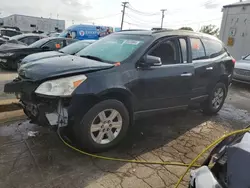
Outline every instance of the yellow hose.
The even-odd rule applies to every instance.
[[[74,150],[80,153],[91,157],[100,159],[107,160],[115,161],[132,163],[149,164],[165,165],[180,166],[184,167],[183,166],[187,167],[187,169],[183,175],[180,178],[175,186],[175,188],[179,188],[178,187],[183,179],[184,177],[190,169],[192,167],[198,167],[202,166],[194,163],[206,152],[210,149],[215,146],[220,142],[226,138],[235,134],[242,133],[250,131],[250,128],[246,128],[248,129],[245,129],[234,131],[228,134],[223,136],[215,141],[207,147],[189,164],[182,163],[178,162],[168,162],[150,161],[132,160],[127,159],[115,158],[102,156],[89,153],[81,150],[67,143],[61,136],[58,129],[58,135],[60,139],[65,145]]]
[[[65,145],[74,150],[82,154],[95,158],[106,160],[116,161],[123,162],[133,163],[148,164],[166,165],[179,166],[183,166],[187,167],[190,165],[188,164],[177,162],[167,162],[153,161],[149,161],[131,160],[127,159],[115,158],[103,156],[92,154],[79,149],[67,143],[61,136],[58,131],[58,135],[60,139]],[[199,167],[202,165],[194,164],[193,163],[192,167]]]
[[[179,188],[178,187],[183,179],[184,177],[190,169],[195,162],[206,152],[210,149],[215,146],[220,142],[224,140],[226,138],[235,134],[243,133],[245,132],[249,132],[250,130],[250,128],[246,128],[248,129],[243,129],[235,131],[232,132],[223,136],[215,141],[207,147],[198,155],[197,156],[189,165],[185,172],[179,179],[176,185],[175,184],[175,188]]]

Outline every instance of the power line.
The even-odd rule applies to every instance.
[[[112,14],[101,17],[87,20],[85,21],[87,22],[95,20],[104,19],[110,17],[116,16],[122,14],[120,13],[115,13],[117,14]]]
[[[186,23],[185,26],[193,24],[197,24],[206,23],[212,21],[222,19],[220,18],[214,18],[216,19],[205,20],[198,22],[194,22]],[[142,24],[136,23],[127,22],[123,21],[128,24],[137,26],[145,28],[154,27],[156,26]],[[185,24],[176,24],[174,25],[170,25],[173,26],[182,26]]]
[[[136,13],[140,15],[147,16],[159,15],[159,13],[157,12],[153,13],[143,12],[136,9],[130,4],[129,5],[127,8]]]
[[[124,23],[128,23],[127,24],[136,26],[144,28],[148,28],[152,27],[150,28],[154,27],[156,26],[147,26],[144,24],[137,24],[139,23],[135,24],[137,23],[133,23],[125,21],[124,22]]]
[[[158,21],[148,21],[142,20],[138,18],[134,17],[131,17],[128,13],[124,14],[133,21],[135,22],[139,22],[143,24],[154,23],[152,24],[157,24],[160,22]]]
[[[192,22],[188,23],[180,22],[182,23],[171,25],[174,26],[182,26],[183,24],[186,25],[197,24],[206,23],[211,21],[218,20],[222,19],[222,17],[213,19],[207,20],[205,20],[197,22]]]

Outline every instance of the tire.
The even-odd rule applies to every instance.
[[[222,107],[224,103],[225,99],[227,95],[227,91],[226,87],[224,83],[218,82],[220,83],[217,83],[209,95],[207,100],[202,104],[202,110],[204,114],[209,115],[213,115],[218,113]],[[219,104],[218,102],[215,106],[214,99],[216,102],[215,96],[216,98],[216,92],[219,93],[217,92],[222,91],[223,96],[219,95],[220,101],[218,100]]]
[[[122,102],[116,100],[110,99],[101,102],[93,106],[83,117],[80,122],[75,124],[73,128],[77,140],[81,148],[88,151],[93,152],[99,152],[106,151],[115,146],[124,138],[127,132],[129,125],[129,115],[128,111]],[[109,115],[119,113],[112,121],[106,119],[111,119],[113,118]],[[99,138],[103,137],[101,143]],[[122,126],[119,128],[114,128],[117,127]],[[92,125],[95,124],[96,126]],[[112,135],[113,132],[113,137]]]

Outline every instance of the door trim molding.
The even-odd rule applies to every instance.
[[[180,105],[182,106],[177,106],[164,108],[154,109],[146,110],[134,112],[135,119],[138,119],[139,117],[147,114],[147,115],[149,114],[153,114],[157,112],[160,112],[167,111],[165,112],[174,111],[185,109],[189,108],[188,107],[188,105]]]

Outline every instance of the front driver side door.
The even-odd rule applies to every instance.
[[[150,48],[149,52],[146,54],[155,56],[160,57],[162,62],[162,66],[153,66],[145,68],[139,66],[138,71],[140,88],[142,89],[140,93],[143,96],[138,96],[139,102],[138,113],[157,111],[179,108],[183,108],[187,106],[190,100],[192,89],[193,78],[194,72],[194,68],[192,64],[188,62],[187,43],[186,38],[175,38],[168,38],[163,40],[151,49]]]

